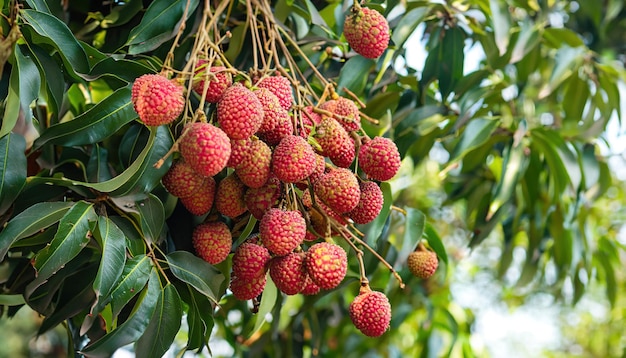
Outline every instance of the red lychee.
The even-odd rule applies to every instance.
[[[255,243],[246,241],[235,250],[232,260],[232,265],[233,275],[243,279],[253,279],[265,274],[270,257],[269,251],[264,247]]]
[[[377,11],[369,8],[357,6],[353,6],[351,10],[351,14],[346,17],[343,30],[345,38],[352,49],[364,57],[374,59],[381,56],[388,46],[390,35],[389,26],[387,21],[384,16]]]
[[[346,213],[354,209],[358,204],[360,197],[360,190],[358,181],[355,175],[350,170],[343,168],[336,168],[323,175],[314,185],[315,194],[334,211],[341,214]]]
[[[304,138],[294,135],[287,135],[276,147],[272,155],[272,171],[278,179],[286,183],[296,183],[306,178],[312,173],[315,168],[316,162],[315,153],[311,147]]]
[[[311,246],[307,252],[305,262],[307,271],[313,281],[322,289],[329,290],[338,286],[346,275],[347,269],[347,254],[341,246],[326,242],[321,242]]]
[[[314,295],[320,292],[320,288],[311,278],[307,272],[307,276],[305,282],[305,283],[300,293],[304,295]]]
[[[233,173],[221,180],[217,187],[215,202],[216,209],[222,214],[229,217],[234,218],[239,216],[246,212],[247,210],[245,203],[243,199],[246,190],[245,186],[240,180],[235,173]]]
[[[204,179],[204,180],[202,185],[197,189],[193,195],[181,198],[180,201],[187,210],[194,215],[199,216],[203,215],[209,212],[213,206],[216,189],[216,183],[212,176]]]
[[[257,88],[265,88],[271,91],[278,99],[281,106],[286,110],[290,109],[294,100],[291,85],[289,79],[280,75],[272,76],[266,77],[256,84]]]
[[[197,226],[194,230],[192,236],[192,242],[197,254],[200,257],[210,264],[214,265],[224,261],[230,252],[232,243],[232,235],[227,225],[221,222],[208,222]]]
[[[205,178],[194,172],[190,165],[183,160],[178,160],[172,164],[168,171],[162,178],[162,183],[169,193],[177,197],[182,198],[194,195],[203,184]]]
[[[250,141],[249,147],[240,164],[236,168],[236,172],[241,181],[247,186],[253,188],[258,188],[265,185],[271,174],[271,169],[272,151],[266,143],[254,137]]]
[[[225,90],[225,91],[217,106],[217,120],[222,130],[232,139],[243,139],[251,137],[260,127],[263,121],[264,114],[262,106],[259,100],[252,91],[240,84],[236,83]]]
[[[260,88],[254,91],[254,93],[259,100],[263,108],[264,116],[263,121],[258,131],[258,132],[262,133],[270,131],[274,129],[282,118],[289,116],[287,110],[282,107],[277,97],[267,88]]]
[[[331,159],[335,165],[342,167],[348,167],[354,159],[355,155],[355,145],[353,140],[345,129],[341,125],[338,121],[330,117],[323,117],[321,122],[316,128],[314,137],[322,150],[321,154]]]
[[[286,255],[292,251],[303,242],[306,232],[306,222],[299,211],[284,210],[276,208],[271,208],[265,214],[261,220],[259,227],[259,231],[263,245],[271,252],[278,256]]]
[[[246,279],[233,275],[231,276],[230,289],[236,299],[241,300],[248,300],[253,299],[260,295],[263,291],[265,287],[266,283],[266,276],[267,275],[263,274],[258,276],[251,279],[248,278]]]
[[[379,214],[382,208],[384,200],[382,191],[376,182],[367,181],[360,183],[360,198],[356,207],[351,211],[346,214],[357,224],[365,224],[374,220]]]
[[[251,142],[251,138],[245,138],[247,139],[236,140],[230,139],[231,147],[231,154],[227,163],[227,167],[236,168],[240,164],[244,157],[247,153]]]
[[[374,180],[382,181],[386,181],[394,177],[400,168],[401,160],[397,146],[392,140],[382,137],[376,137],[371,140],[364,142],[360,148],[358,156],[359,166],[368,177]]]
[[[436,253],[435,253],[424,248],[425,249],[412,252],[408,257],[407,261],[407,265],[411,273],[415,276],[422,279],[427,279],[431,277],[437,269],[438,265],[438,259]]]
[[[208,67],[206,60],[202,59],[197,62],[194,77],[194,83],[193,90],[200,95],[203,94],[205,85],[207,88],[205,98],[206,102],[211,103],[217,103],[222,97],[225,90],[233,84],[232,77],[225,66],[220,66]]]
[[[244,201],[249,211],[256,219],[261,220],[265,213],[271,208],[276,206],[281,196],[282,184],[276,177],[270,177],[265,185],[264,185],[259,188],[248,188],[244,196]]]
[[[301,252],[297,253],[293,252],[283,256],[278,256],[271,259],[269,266],[270,277],[280,291],[288,295],[294,295],[300,292],[304,286],[308,274],[304,266],[305,254]]]
[[[274,146],[278,144],[285,137],[294,133],[294,127],[292,121],[291,116],[286,117],[280,117],[278,122],[276,126],[273,130],[261,133],[259,133],[259,137],[269,145]]]
[[[362,288],[360,293],[349,306],[349,313],[352,321],[356,328],[360,330],[364,335],[371,337],[377,337],[382,335],[389,327],[391,316],[391,307],[388,299],[383,292],[373,291],[367,287],[364,289]]]
[[[231,153],[231,146],[230,141],[226,134],[220,129],[208,123],[197,122],[186,126],[184,135],[180,141],[179,145],[179,149],[182,156],[195,172],[205,177],[212,177],[224,169]]]
[[[137,78],[133,84],[131,92],[131,99],[135,110],[138,114],[141,121],[148,126],[157,126],[171,123],[180,116],[184,108],[185,102],[183,94],[183,87],[174,83],[163,76],[154,74],[146,74]]]
[[[344,97],[339,97],[335,99],[324,102],[320,106],[321,109],[328,111],[334,114],[334,117],[348,132],[360,130],[361,126],[359,109],[354,102]]]

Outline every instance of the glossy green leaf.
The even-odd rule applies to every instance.
[[[0,233],[0,261],[3,261],[8,250],[14,242],[34,234],[58,222],[74,204],[73,202],[43,202],[35,204],[13,218]]]
[[[26,144],[23,137],[13,133],[0,138],[0,215],[6,212],[20,193],[26,181],[27,171],[27,163],[25,154]]]
[[[524,19],[521,24],[520,28],[520,32],[512,52],[509,62],[511,63],[515,63],[521,60],[540,43],[541,39],[540,32],[543,26],[535,24],[529,19]]]
[[[150,320],[141,337],[137,340],[135,352],[137,357],[144,357],[148,358],[155,357],[161,357],[169,348],[172,344],[177,333],[180,328],[183,310],[182,309],[181,298],[176,289],[172,284],[168,283],[162,288]]]
[[[15,64],[19,70],[19,86],[20,106],[26,121],[30,121],[32,116],[31,110],[31,106],[38,97],[41,84],[42,78],[36,65],[32,58],[27,57],[28,52],[25,47],[25,53],[19,45],[14,48]]]
[[[200,258],[186,251],[174,251],[166,256],[167,261],[171,271],[178,278],[194,287],[199,292],[206,296],[212,301],[216,303],[219,299],[216,295],[225,278],[216,268]]]
[[[381,182],[380,185],[381,190],[383,193],[383,198],[384,200],[382,209],[378,216],[370,223],[365,226],[366,230],[363,231],[366,233],[365,241],[370,245],[373,245],[378,239],[380,237],[387,222],[391,211],[391,207],[393,200],[390,183],[386,182]]]
[[[128,319],[121,324],[115,329],[96,341],[91,343],[79,352],[88,357],[111,357],[116,350],[137,340],[144,332],[148,326],[153,313],[161,295],[161,287],[158,274],[154,268],[150,274],[147,289],[143,289],[143,286],[137,289],[142,291]]]
[[[115,285],[121,277],[123,273],[125,261],[125,234],[108,218],[101,215],[98,219],[97,229],[94,233],[95,238],[100,242],[102,253],[99,268],[93,284],[93,289],[95,293],[97,301],[92,305],[95,307],[102,306],[102,302],[106,302]],[[98,313],[91,311],[92,314]]]
[[[402,251],[406,252],[410,252],[415,248],[417,243],[421,240],[424,233],[425,223],[426,218],[424,214],[419,210],[411,207],[406,207],[406,216],[405,227]]]
[[[66,71],[71,74],[76,75],[76,73],[85,74],[89,72],[90,68],[88,60],[85,52],[68,27],[56,17],[46,13],[29,9],[23,9],[20,13],[25,22],[40,36],[35,42],[42,42],[54,46],[63,59]]]
[[[257,314],[255,314],[255,323],[253,329],[248,333],[247,337],[251,337],[255,332],[257,332],[266,321],[266,318],[269,313],[271,313],[276,304],[277,300],[279,298],[278,289],[267,273],[267,281],[262,295],[261,300]]]
[[[441,238],[434,227],[430,223],[426,222],[424,229],[424,235],[429,245],[434,251],[437,255],[444,263],[448,264],[448,258],[447,253],[445,247]]]
[[[25,301],[23,296],[19,294],[0,294],[0,306],[19,306],[25,304]]]
[[[500,56],[503,56],[507,51],[510,39],[511,15],[508,8],[508,4],[504,1],[498,1],[489,1],[492,18],[492,22],[495,40]]]
[[[116,318],[122,309],[136,294],[140,292],[149,278],[152,267],[152,263],[149,257],[144,255],[140,255],[128,260],[124,266],[121,278],[112,291],[110,295],[112,312],[112,316]]]
[[[188,284],[184,284],[183,288],[177,287],[182,300],[188,305],[187,313],[188,333],[188,340],[186,348],[189,350],[202,350],[205,346],[208,347],[208,343],[214,323],[213,316],[213,310],[207,307],[212,307],[212,303],[203,295],[199,293]]]
[[[464,46],[465,34],[461,28],[457,27],[453,27],[445,31],[441,44],[442,58],[440,64],[438,77],[440,90],[445,100],[463,76],[464,68]]]
[[[346,88],[354,93],[358,95],[362,93],[367,83],[368,79],[367,74],[375,67],[376,62],[361,56],[355,56],[348,60],[341,70],[337,82],[337,88],[339,93],[344,93],[344,88]]]
[[[39,148],[48,143],[65,146],[71,146],[97,143],[112,135],[125,125],[138,117],[130,100],[131,91],[130,87],[125,87],[117,90],[105,99],[72,120],[54,125],[44,131],[34,144],[35,148]]]
[[[85,78],[92,81],[100,78],[114,78],[129,83],[135,82],[133,81],[142,75],[154,73],[155,69],[150,67],[143,63],[136,61],[125,59],[117,59],[113,57],[107,57],[94,65],[89,74],[85,76]]]
[[[112,175],[110,171],[108,158],[108,150],[104,147],[100,145],[96,144],[92,148],[90,157],[86,167],[87,181],[90,182],[103,182],[111,179]]]
[[[126,238],[126,245],[127,249],[132,257],[143,255],[147,253],[147,249],[145,241],[144,241],[139,227],[135,226],[134,222],[132,221],[130,217],[113,216],[109,218],[121,229],[124,234]]]
[[[478,118],[469,122],[463,132],[450,157],[450,163],[460,159],[470,151],[483,144],[489,140],[493,132],[497,127],[499,123],[497,120],[484,118]]]
[[[59,303],[52,314],[46,317],[39,328],[38,334],[42,334],[55,327],[61,324],[65,321],[79,314],[92,303],[95,297],[91,285],[86,285],[80,290],[81,285],[74,281],[71,281],[73,287],[71,289],[76,292],[72,294],[70,298]],[[84,272],[85,276],[88,276],[87,272]],[[72,279],[71,275],[68,279]]]
[[[127,43],[129,46],[129,54],[134,55],[153,50],[176,35],[182,22],[189,18],[198,6],[199,0],[158,0],[152,2],[146,11],[140,23],[130,33]]]
[[[548,81],[541,90],[538,97],[541,99],[549,95],[564,81],[577,71],[581,61],[583,60],[584,52],[584,47],[578,47],[574,48],[566,46],[558,49],[554,60],[555,62],[552,72]]]
[[[110,28],[119,26],[123,25],[127,23],[136,15],[142,10],[143,6],[143,2],[140,0],[131,0],[123,2],[116,3],[110,13],[99,23],[102,28]]]
[[[161,232],[163,228],[165,220],[165,215],[163,205],[159,198],[152,194],[148,194],[147,198],[140,201],[137,201],[135,206],[139,212],[141,228],[144,236],[148,242],[157,243],[160,241]]]
[[[577,75],[572,75],[565,83],[565,90],[563,99],[561,103],[565,112],[565,120],[571,121],[573,125],[578,125],[578,123],[583,117],[583,111],[587,103],[587,101],[590,96],[590,88],[586,81],[582,79]]]
[[[41,80],[44,82],[46,88],[47,98],[48,110],[58,116],[61,106],[65,89],[65,81],[62,70],[60,65],[51,58],[49,54],[40,47],[33,44],[27,44],[30,51],[30,57],[37,67],[40,73]]]
[[[393,42],[398,48],[402,48],[407,40],[414,32],[417,27],[423,22],[425,18],[428,14],[430,10],[428,7],[419,7],[410,10],[403,15],[400,21],[397,26],[393,30],[391,38]]]
[[[28,285],[27,292],[31,292],[53,275],[78,254],[90,241],[93,224],[97,219],[94,209],[92,204],[83,201],[79,201],[66,212],[64,216],[60,219],[58,228],[54,238],[47,246],[36,254],[33,260],[33,265],[37,273],[36,278]]]
[[[4,137],[13,130],[18,120],[20,113],[20,108],[19,67],[12,67],[9,83],[7,96],[5,100],[2,122],[0,128],[0,137]]]

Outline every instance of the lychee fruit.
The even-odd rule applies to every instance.
[[[313,149],[304,138],[294,135],[288,135],[282,139],[280,143],[276,146],[272,155],[272,171],[278,179],[286,183],[296,183],[306,178],[314,171],[316,163],[315,153]]]
[[[308,274],[304,266],[305,254],[301,252],[297,253],[293,252],[283,256],[278,256],[271,259],[269,266],[270,277],[280,291],[288,295],[294,295],[300,292],[304,286]]]
[[[280,117],[278,122],[275,128],[269,131],[265,132],[259,133],[259,137],[269,145],[274,146],[278,144],[285,137],[294,133],[294,127],[292,121],[291,116],[286,117]]]
[[[335,99],[324,102],[320,106],[321,109],[328,111],[334,114],[334,117],[348,132],[360,130],[361,126],[359,109],[353,101],[343,97],[339,97]]]
[[[265,214],[261,220],[259,227],[260,236],[263,244],[268,250],[276,255],[283,256],[291,252],[303,242],[306,232],[306,222],[302,215],[299,211],[284,210],[276,208],[271,208]]]
[[[357,205],[360,199],[360,190],[358,181],[355,175],[350,170],[343,168],[335,168],[324,174],[314,185],[314,191],[317,196],[334,211],[340,214],[346,213],[354,209]]]
[[[231,281],[229,287],[235,298],[239,300],[250,300],[255,298],[260,295],[263,291],[265,287],[266,283],[266,276],[267,275],[263,274],[258,276],[251,279],[249,278],[243,278],[233,275],[231,277]]]
[[[302,108],[300,117],[302,122],[297,123],[297,134],[307,139],[313,128],[319,124],[322,119],[322,115],[314,111],[313,106],[308,106]]]
[[[377,137],[365,142],[361,145],[358,156],[358,160],[359,166],[368,177],[374,180],[382,181],[386,181],[394,177],[400,168],[401,160],[397,146],[392,140],[382,137]]]
[[[141,121],[148,126],[157,126],[171,123],[180,116],[184,109],[185,101],[183,94],[183,87],[174,83],[165,77],[160,75],[152,74],[147,74],[141,76],[134,81],[131,92],[131,99],[135,110],[138,114]]]
[[[259,100],[252,91],[240,84],[236,83],[225,90],[223,95],[217,105],[217,120],[222,130],[232,139],[243,139],[251,137],[260,127],[263,121],[264,115],[262,106]]]
[[[231,147],[231,154],[227,163],[227,167],[236,168],[240,164],[244,157],[247,153],[251,142],[251,138],[245,138],[247,139],[236,140],[230,139]]]
[[[233,275],[243,279],[253,279],[261,275],[265,275],[268,263],[271,257],[268,250],[264,247],[255,243],[247,241],[237,247],[232,258],[232,265]]]
[[[305,282],[305,283],[300,293],[304,295],[314,295],[320,292],[320,287],[311,279],[310,274],[309,276],[307,271],[307,276]]]
[[[350,13],[345,19],[343,31],[345,38],[352,49],[359,54],[366,58],[375,59],[381,56],[388,46],[390,36],[390,32],[388,23],[384,16],[376,10],[364,7],[357,6],[353,6]]]
[[[354,142],[347,131],[341,125],[338,121],[333,118],[324,116],[319,124],[316,128],[314,138],[322,149],[321,154],[330,158],[332,162],[336,161],[342,164],[341,167],[348,167],[354,159],[355,155],[355,146]]]
[[[421,244],[421,250],[418,246],[418,250],[413,252],[409,254],[407,261],[407,265],[411,273],[415,276],[422,279],[427,279],[431,277],[437,269],[438,265],[438,259],[436,253],[428,250]]]
[[[273,130],[277,125],[280,119],[289,116],[287,110],[282,107],[277,97],[267,88],[259,88],[253,92],[259,100],[263,108],[264,116],[262,123],[258,131],[261,133]]]
[[[208,222],[197,226],[194,230],[192,236],[192,242],[198,256],[210,264],[214,265],[224,261],[230,252],[232,244],[232,235],[227,225],[221,222]]]
[[[205,85],[207,88],[205,98],[206,102],[211,103],[217,103],[222,97],[225,90],[233,84],[232,76],[224,66],[207,67],[207,60],[202,59],[197,62],[194,77],[194,83],[193,90],[200,95],[203,94]]]
[[[271,169],[272,151],[266,143],[254,137],[250,141],[249,147],[240,164],[237,166],[235,171],[242,182],[247,186],[253,188],[258,188],[265,185],[271,174]]]
[[[271,208],[276,206],[281,196],[282,184],[276,177],[271,176],[266,183],[266,184],[258,188],[248,188],[244,196],[244,201],[248,210],[256,219],[261,220],[265,213]]]
[[[312,280],[322,289],[329,290],[338,286],[346,275],[347,269],[347,254],[341,246],[327,242],[320,242],[311,246],[307,252],[305,261],[306,269]]]
[[[195,173],[189,164],[188,164],[183,160],[178,160],[172,164],[172,165],[161,180],[163,185],[169,193],[177,197],[182,198],[194,195],[202,185],[205,178]]]
[[[278,99],[281,106],[286,110],[290,109],[294,101],[291,85],[289,79],[285,77],[280,75],[270,76],[264,78],[256,84],[256,87],[261,88],[265,88],[271,91]]]
[[[179,149],[182,156],[195,172],[205,177],[211,177],[215,175],[225,168],[231,153],[231,147],[230,140],[226,134],[219,128],[207,123],[200,122],[196,122],[185,127],[185,131],[179,143]]]
[[[370,181],[360,182],[360,198],[356,207],[351,211],[346,214],[357,224],[366,224],[374,220],[380,213],[384,201],[383,194],[379,186],[374,182]]]
[[[384,293],[377,291],[373,291],[368,286],[362,288],[360,293],[349,306],[349,311],[350,317],[355,327],[361,331],[365,335],[371,337],[377,337],[382,335],[389,327],[391,316],[391,306],[388,299]]]
[[[247,211],[247,208],[244,201],[244,196],[246,188],[244,184],[240,180],[235,173],[231,173],[230,175],[221,180],[217,187],[215,202],[216,209],[223,215],[232,218],[238,217]]]
[[[214,201],[216,189],[216,183],[213,177],[206,177],[201,186],[197,188],[193,195],[180,198],[180,201],[187,210],[194,215],[201,216],[208,213],[212,208]]]

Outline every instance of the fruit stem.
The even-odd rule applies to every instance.
[[[361,108],[366,108],[366,107],[365,103],[362,102],[356,94],[355,94],[346,87],[342,87],[342,90],[348,94],[354,101],[356,101]]]
[[[417,251],[422,252],[428,251],[423,242],[423,241],[420,240],[417,245],[416,249],[413,251]]]
[[[391,205],[391,209],[399,212],[406,216],[407,215],[407,211],[397,206],[393,205]]]

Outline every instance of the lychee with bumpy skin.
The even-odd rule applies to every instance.
[[[227,167],[236,168],[240,164],[244,157],[247,153],[251,142],[251,138],[245,138],[247,139],[236,140],[230,139],[231,147],[231,154],[227,163]]]
[[[258,276],[251,279],[247,279],[232,275],[230,285],[229,287],[235,298],[239,300],[248,300],[253,299],[260,295],[263,291],[265,287],[266,283],[266,276],[267,275],[263,274]]]
[[[262,106],[259,100],[252,91],[240,84],[237,83],[227,88],[217,105],[217,120],[222,130],[232,139],[243,139],[251,137],[260,127],[263,121],[264,115]]]
[[[233,84],[231,75],[224,66],[218,66],[208,67],[208,62],[202,59],[197,62],[194,77],[194,82],[193,90],[201,96],[207,86],[206,91],[205,100],[209,103],[217,103],[222,97],[225,90]]]
[[[305,254],[301,252],[297,253],[293,252],[284,256],[278,256],[271,259],[269,266],[270,277],[280,291],[288,295],[294,295],[300,292],[304,286],[308,274],[304,266]]]
[[[285,117],[280,117],[278,122],[275,128],[267,132],[259,133],[259,137],[269,145],[272,146],[279,144],[282,139],[287,136],[293,134],[294,128],[292,121],[291,116]]]
[[[427,279],[431,277],[434,273],[438,266],[438,259],[436,253],[433,252],[426,249],[422,246],[417,250],[408,255],[407,264],[410,272],[415,276],[422,279]]]
[[[350,317],[355,327],[368,337],[377,337],[382,335],[389,327],[391,316],[391,307],[388,299],[383,292],[373,291],[367,286],[362,288],[360,293],[349,306],[349,311]]]
[[[314,191],[317,196],[334,211],[340,214],[349,212],[356,207],[360,199],[360,190],[358,181],[355,175],[350,170],[343,168],[335,168],[322,176],[314,185]]]
[[[263,244],[268,250],[276,255],[283,256],[291,252],[299,245],[303,242],[306,232],[306,222],[301,213],[297,211],[284,210],[276,208],[272,208],[267,211],[261,220],[259,227],[260,236]]]
[[[271,208],[277,205],[281,196],[282,184],[276,177],[271,176],[266,183],[266,184],[258,188],[248,188],[244,196],[244,201],[248,210],[257,220],[261,220],[265,213]]]
[[[264,78],[255,85],[259,88],[265,88],[271,91],[278,99],[281,106],[286,110],[290,109],[294,101],[291,85],[289,79],[280,75],[275,76],[270,76]]]
[[[179,143],[179,149],[182,156],[195,172],[205,177],[211,177],[215,175],[225,168],[231,153],[231,147],[230,140],[226,134],[219,128],[207,123],[197,122],[185,127],[184,133]]]
[[[305,283],[300,293],[304,295],[314,295],[320,292],[320,287],[314,282],[313,281],[308,273],[306,278]]]
[[[350,15],[346,16],[343,31],[345,38],[352,49],[364,57],[374,59],[381,56],[388,46],[390,37],[390,32],[388,22],[382,14],[373,9],[353,5]]]
[[[253,279],[261,275],[265,275],[266,270],[270,259],[271,258],[268,250],[264,247],[258,244],[247,241],[237,247],[232,258],[232,265],[233,275],[243,279]]]
[[[263,108],[264,116],[262,123],[258,131],[261,133],[270,131],[274,129],[281,118],[289,116],[287,110],[282,107],[277,97],[267,88],[259,88],[253,92],[259,100]]]
[[[331,159],[331,161],[341,161],[341,167],[348,167],[349,165],[345,165],[345,162],[353,163],[352,162],[355,156],[355,146],[354,142],[347,131],[341,125],[338,121],[330,117],[323,117],[321,121],[315,130],[314,138],[322,149],[321,154]]]
[[[343,97],[339,97],[336,99],[330,100],[325,102],[320,105],[320,108],[332,113],[337,117],[334,117],[348,132],[360,130],[361,126],[359,109],[353,101]]]
[[[250,141],[249,147],[240,164],[237,166],[235,171],[242,182],[247,186],[253,188],[258,188],[265,185],[271,174],[271,169],[272,151],[266,143],[254,137]]]
[[[367,141],[361,145],[358,156],[359,166],[368,177],[374,180],[382,181],[386,181],[394,177],[400,168],[401,162],[400,154],[396,145],[393,141],[388,138],[380,137],[376,137]]]
[[[239,216],[246,212],[247,208],[244,201],[245,186],[234,172],[218,183],[215,199],[215,205],[217,210],[222,214],[229,217],[234,218]]]
[[[232,235],[227,225],[221,222],[208,222],[197,226],[194,230],[192,236],[192,242],[198,256],[210,264],[214,265],[224,261],[230,252],[232,244]]]
[[[360,182],[360,197],[359,202],[355,208],[346,214],[356,223],[359,224],[365,224],[371,222],[379,215],[383,205],[384,200],[383,198],[383,194],[379,186],[374,182],[370,181]]]
[[[193,195],[185,197],[181,197],[180,201],[187,210],[194,215],[199,216],[206,214],[210,211],[213,205],[216,191],[216,183],[213,177],[206,177],[201,186],[197,188]]]
[[[310,134],[313,128],[319,124],[322,119],[322,115],[314,111],[313,106],[308,106],[304,107],[301,111],[301,122],[297,124],[297,131],[298,135],[303,136],[301,137],[307,138]]]
[[[306,269],[312,280],[322,289],[329,290],[338,286],[346,275],[347,269],[347,254],[341,246],[326,242],[321,242],[311,246],[307,252],[305,261]]]
[[[304,138],[294,135],[289,135],[282,139],[280,143],[276,146],[272,155],[272,171],[278,179],[286,183],[296,183],[306,178],[314,171],[316,163],[315,153],[311,147]]]
[[[133,84],[131,92],[131,100],[135,110],[138,114],[141,121],[148,126],[157,126],[171,123],[180,116],[184,109],[185,102],[183,94],[183,87],[174,83],[165,77],[160,75],[152,74],[146,74],[137,78]]]
[[[178,160],[172,164],[168,171],[161,179],[163,185],[169,193],[177,197],[182,198],[194,195],[203,183],[205,178],[195,173],[191,167],[183,160]]]

